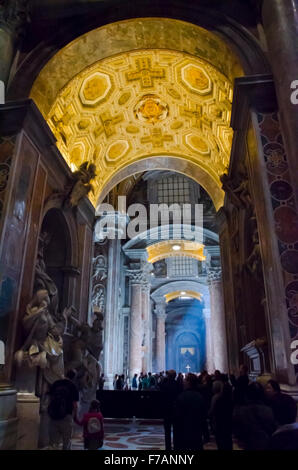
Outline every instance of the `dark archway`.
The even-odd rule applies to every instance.
[[[62,312],[64,307],[66,307],[68,302],[68,283],[66,282],[67,274],[67,268],[71,263],[71,239],[68,227],[64,216],[60,210],[56,208],[53,208],[48,211],[44,217],[41,230],[41,233],[47,233],[48,235],[44,250],[44,260],[48,274],[53,280],[57,286],[59,298],[58,311]]]

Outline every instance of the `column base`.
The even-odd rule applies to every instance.
[[[40,421],[39,408],[40,410],[40,402],[39,398],[32,393],[23,393],[17,393],[17,410],[19,421],[18,431],[17,450],[34,450],[38,448],[38,440]]]
[[[16,404],[17,395],[17,391],[13,389],[9,386],[0,386],[0,450],[15,450],[17,443],[17,436],[18,422]]]

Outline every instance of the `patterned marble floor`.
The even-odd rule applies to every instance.
[[[105,419],[105,436],[103,450],[165,450],[164,443],[164,432],[163,425],[161,420],[136,420],[136,422],[132,422],[132,420],[123,419],[119,420],[113,419]],[[82,432],[81,428],[76,427],[72,443],[72,450],[82,450],[83,448]],[[204,445],[204,449],[209,450],[216,450],[216,445],[212,437],[210,442]],[[233,447],[237,450],[237,446]]]

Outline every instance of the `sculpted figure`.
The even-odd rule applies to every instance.
[[[98,361],[101,352],[103,347],[103,340],[102,336],[103,328],[102,324],[104,317],[101,311],[95,311],[95,318],[93,322],[93,324],[90,330],[90,336],[89,341],[87,347],[88,350],[93,357]]]
[[[101,284],[97,284],[93,286],[92,297],[92,303],[93,305],[98,307],[101,309],[103,309],[105,301],[105,297],[104,293],[105,291],[104,286],[101,285]]]
[[[34,291],[36,291],[44,289],[47,290],[49,297],[49,309],[51,314],[56,318],[58,306],[58,290],[55,283],[47,273],[46,270],[46,265],[44,259],[44,250],[46,246],[50,240],[50,236],[46,232],[42,232],[39,238],[39,241],[37,259],[35,269]]]
[[[63,319],[59,322],[55,322],[49,310],[50,300],[47,290],[42,289],[37,291],[29,303],[26,308],[26,313],[22,321],[25,332],[27,336],[22,348],[14,354],[19,367],[25,359],[31,366],[39,366],[43,371],[43,375],[46,381],[50,384],[64,375],[63,352],[63,343],[62,336],[64,332],[69,310],[65,309],[63,313]]]
[[[249,191],[249,186],[248,181],[245,177],[238,186],[234,187],[233,180],[226,174],[222,174],[220,178],[222,185],[222,189],[227,192],[233,204],[237,207],[244,207],[249,209],[251,206],[251,199]]]
[[[76,207],[84,196],[87,196],[90,191],[95,191],[90,181],[96,177],[96,167],[94,163],[85,162],[79,166],[79,170],[73,173],[73,175],[75,182],[71,190],[69,197],[69,203],[71,207]]]
[[[73,340],[71,348],[70,360],[67,365],[67,369],[76,369],[82,365],[87,350],[98,362],[98,359],[103,347],[102,333],[103,329],[102,323],[103,319],[103,315],[100,311],[95,313],[96,316],[91,327],[86,323],[80,323],[77,319],[72,316],[70,317],[70,321],[74,323],[76,327],[78,332],[77,337]]]
[[[98,363],[98,360],[103,347],[102,334],[103,327],[102,326],[103,316],[101,312],[95,312],[96,316],[91,327],[85,323],[80,323],[75,317],[70,317],[70,321],[74,323],[77,329],[77,337],[72,342],[70,350],[69,360],[66,365],[67,370],[74,369],[77,371],[78,388],[82,391],[85,401],[88,401],[87,397],[94,399],[99,379],[100,371]]]
[[[107,270],[105,260],[103,256],[101,255],[100,255],[93,259],[93,272],[94,270],[92,277],[95,281],[102,281],[106,279],[107,277]]]
[[[257,227],[254,231],[253,235],[253,239],[254,245],[253,249],[246,261],[246,265],[250,272],[258,279],[262,276],[262,267],[261,254],[258,235],[258,232]]]

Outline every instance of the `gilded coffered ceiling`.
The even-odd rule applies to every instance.
[[[232,97],[232,82],[235,65],[233,60],[222,62],[223,57],[218,57],[215,65],[211,63],[212,49],[217,43],[210,43],[210,34],[197,27],[205,36],[205,54],[195,55],[177,50],[154,48],[145,48],[118,53],[87,65],[86,58],[81,58],[79,67],[74,60],[73,70],[64,72],[70,78],[66,83],[63,75],[54,83],[45,81],[54,77],[51,66],[46,66],[47,74],[43,70],[33,86],[31,95],[38,105],[57,139],[57,146],[73,171],[84,161],[93,161],[97,167],[97,177],[94,183],[94,193],[89,196],[95,206],[104,187],[117,172],[134,162],[150,157],[167,155],[193,163],[209,174],[218,190],[222,186],[218,177],[227,170],[232,140],[232,131],[229,127]],[[217,37],[219,52],[229,58],[226,46]],[[192,50],[189,38],[185,37],[186,49]],[[174,46],[173,41],[166,41],[162,36],[161,43]],[[221,204],[211,195],[217,208]],[[82,55],[82,47],[76,51]],[[148,20],[142,20],[148,26]],[[137,44],[146,44],[145,40]],[[93,60],[96,55],[93,49]],[[111,46],[109,40],[106,47]]]

